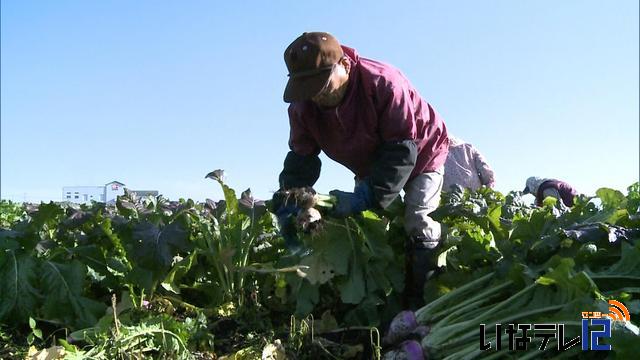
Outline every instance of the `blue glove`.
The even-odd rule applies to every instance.
[[[278,224],[280,229],[280,235],[284,238],[285,242],[285,246],[290,250],[298,249],[301,245],[301,243],[297,236],[297,230],[295,224],[296,217],[300,210],[297,206],[291,205],[287,205],[279,208],[275,213],[278,220]]]
[[[336,190],[331,191],[330,195],[335,196],[337,201],[334,207],[332,214],[337,217],[346,217],[363,211],[369,209],[373,206],[374,199],[372,191],[370,187],[366,182],[362,181],[357,184],[353,193]]]

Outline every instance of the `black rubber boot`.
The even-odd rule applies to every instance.
[[[424,289],[426,281],[434,275],[438,271],[437,260],[439,252],[438,242],[430,241],[423,237],[412,237],[410,242],[407,247],[406,258],[405,303],[405,308],[411,310],[416,310],[424,305]]]

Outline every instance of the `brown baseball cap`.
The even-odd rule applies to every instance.
[[[325,32],[305,32],[291,43],[285,51],[284,58],[289,74],[289,78],[284,93],[284,101],[288,103],[307,100],[318,94],[327,83],[333,67],[343,56],[343,51],[337,39],[330,34]]]

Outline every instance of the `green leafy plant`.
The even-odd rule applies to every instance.
[[[43,338],[42,331],[36,327],[36,322],[33,318],[29,317],[29,322],[30,332],[28,336],[27,337],[27,342],[30,346],[31,345],[33,344],[35,339],[43,340]]]
[[[391,248],[392,232],[388,232],[389,220],[370,211],[344,219],[332,218],[326,211],[332,207],[330,198],[317,195],[309,189],[290,189],[279,198],[285,199],[283,205],[288,206],[289,202],[302,208],[296,219],[298,236],[302,242],[302,248],[281,258],[275,265],[280,269],[295,269],[295,271],[276,274],[277,283],[276,295],[285,303],[295,303],[297,316],[305,316],[311,313],[319,313],[329,309],[338,314],[347,325],[375,325],[380,323],[383,319],[387,299],[397,295],[403,289],[403,277],[399,259]],[[310,207],[315,207],[317,214],[309,213]],[[308,221],[309,214],[313,220],[314,225]]]
[[[0,201],[0,228],[10,228],[16,223],[22,220],[26,217],[26,212],[23,205],[19,204],[4,199]]]
[[[205,177],[215,180],[221,187],[224,195],[224,202],[219,203],[214,210],[216,216],[211,216],[206,228],[200,228],[204,235],[200,238],[199,247],[195,254],[206,258],[205,264],[213,268],[215,284],[220,289],[222,302],[234,301],[239,308],[245,303],[247,294],[252,290],[249,285],[252,280],[252,273],[246,270],[254,258],[254,251],[260,251],[259,245],[272,246],[266,242],[272,237],[274,229],[272,214],[267,213],[265,203],[252,198],[250,190],[243,192],[240,201],[236,196],[235,191],[225,184],[223,170],[217,170],[210,173]]]

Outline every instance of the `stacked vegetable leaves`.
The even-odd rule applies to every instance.
[[[426,284],[427,305],[412,314],[399,315],[387,336],[397,342],[408,338],[413,326],[428,325],[429,333],[420,339],[423,355],[435,359],[575,357],[593,356],[593,352],[582,352],[580,342],[565,350],[559,349],[558,344],[581,336],[583,314],[610,313],[608,300],[616,300],[624,304],[630,313],[631,321],[613,321],[612,336],[599,341],[612,345],[612,351],[606,354],[614,358],[632,358],[640,343],[638,327],[640,309],[640,184],[629,186],[627,196],[616,190],[601,188],[594,197],[579,196],[571,209],[565,208],[551,198],[546,199],[542,208],[525,205],[517,192],[505,197],[497,192],[484,188],[475,193],[458,188],[444,195],[442,206],[433,215],[450,229],[443,245],[442,263],[446,263],[446,271]],[[563,340],[556,337],[543,347],[532,328],[526,337],[528,341],[518,350],[510,350],[514,338],[505,331],[510,324],[546,324],[563,325]],[[388,353],[387,358],[412,355],[402,352],[406,347],[406,340],[400,348]],[[414,322],[411,315],[415,316],[415,325],[404,326]]]

